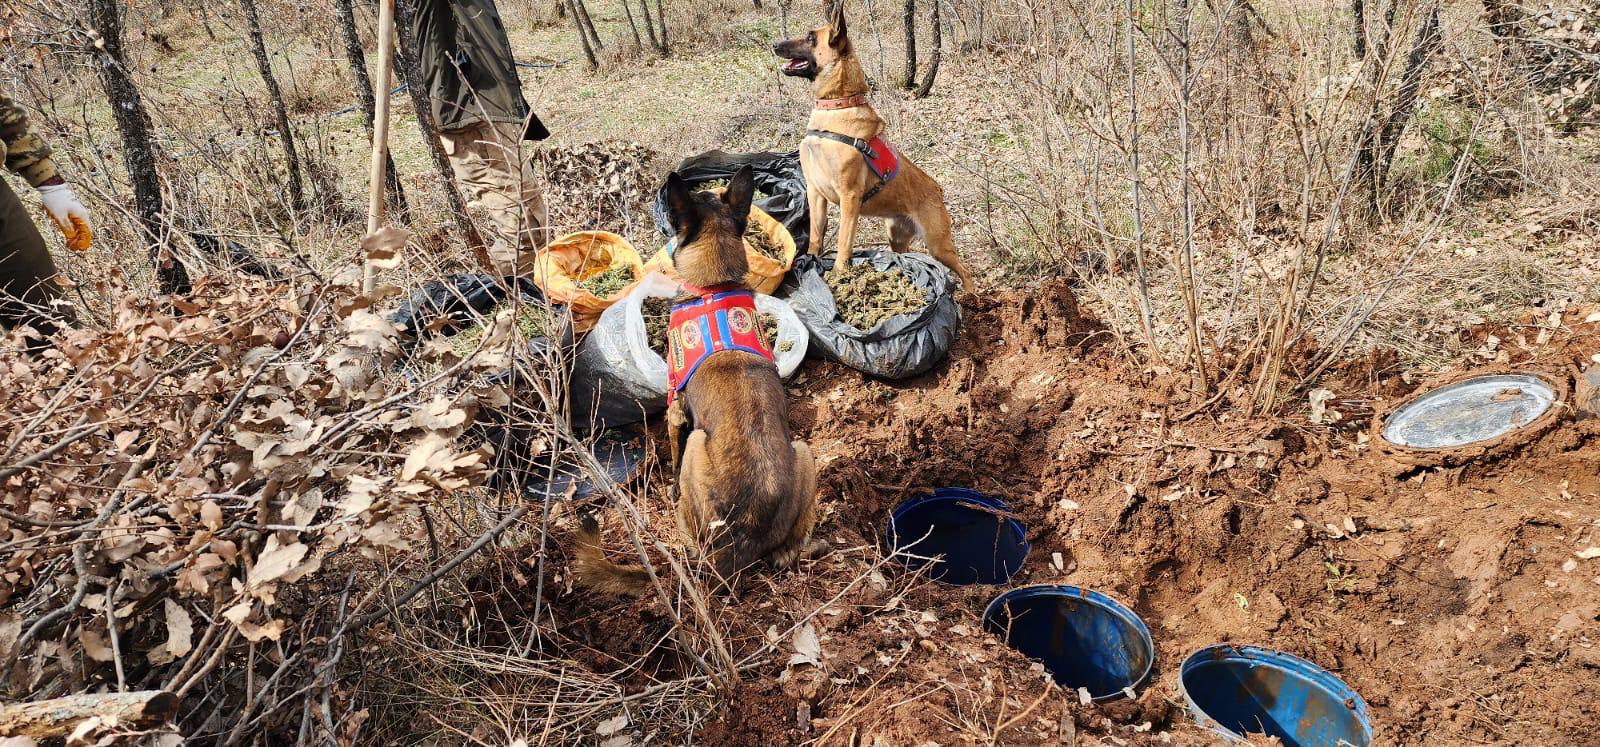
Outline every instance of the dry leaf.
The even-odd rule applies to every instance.
[[[190,615],[182,606],[169,597],[164,600],[168,639],[162,648],[174,659],[184,657],[192,648],[192,639],[193,627]]]
[[[1600,558],[1600,546],[1593,547],[1590,547],[1584,550],[1577,552],[1576,555],[1579,559],[1588,560],[1598,558]]]
[[[112,661],[115,653],[109,644],[109,638],[104,631],[85,627],[79,630],[78,639],[86,655],[94,661],[103,663]]]
[[[253,588],[272,581],[282,576],[299,564],[309,549],[305,544],[298,542],[288,545],[280,545],[276,533],[269,537],[265,548],[248,576],[248,585]]]
[[[795,651],[788,660],[788,666],[794,666],[800,664],[821,665],[821,654],[820,643],[815,628],[811,623],[807,622],[795,631],[790,639]]]
[[[364,236],[361,242],[361,250],[370,265],[378,269],[394,269],[399,267],[402,250],[411,236],[410,232],[402,228],[394,226],[387,226]]]
[[[606,737],[611,736],[619,732],[630,723],[627,714],[623,713],[599,723],[596,728],[596,732],[599,736]]]
[[[202,525],[213,532],[218,531],[223,527],[223,513],[219,505],[211,500],[207,500],[202,505],[200,513],[201,521]]]

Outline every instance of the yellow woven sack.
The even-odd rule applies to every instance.
[[[567,305],[572,315],[575,333],[583,333],[593,327],[604,310],[625,296],[646,272],[638,252],[622,237],[606,231],[581,231],[563,236],[540,250],[534,264],[531,278],[551,302]],[[618,267],[627,267],[634,281],[604,299],[579,286],[580,281]]]

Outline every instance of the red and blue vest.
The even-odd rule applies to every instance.
[[[669,382],[668,401],[672,403],[703,362],[716,353],[726,351],[740,351],[760,356],[775,364],[775,358],[762,337],[753,292],[745,289],[717,292],[702,292],[699,298],[674,305],[671,311],[667,357]]]

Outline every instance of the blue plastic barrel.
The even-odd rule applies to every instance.
[[[1020,588],[1004,593],[991,602],[984,614],[984,628],[1000,636],[1009,646],[1031,658],[1042,661],[1059,685],[1071,692],[1083,687],[1096,702],[1115,700],[1144,684],[1152,672],[1155,652],[1150,632],[1141,618],[1125,606],[1099,592],[1066,585],[1040,585]]]
[[[1023,525],[1010,517],[1011,509],[1005,502],[970,489],[949,487],[937,489],[933,494],[917,497],[903,503],[891,512],[886,542],[889,551],[907,553],[901,557],[903,564],[913,570],[926,568],[930,578],[951,584],[1003,584],[1020,569],[1030,549]]]
[[[1293,655],[1256,647],[1221,644],[1204,648],[1189,656],[1180,671],[1180,688],[1188,704],[1188,711],[1202,725],[1234,741],[1243,741],[1243,733],[1263,733],[1276,737],[1287,747],[1367,747],[1372,739],[1372,727],[1365,702],[1340,679],[1317,665]]]

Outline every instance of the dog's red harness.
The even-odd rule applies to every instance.
[[[776,365],[774,356],[762,338],[753,293],[747,290],[716,291],[688,288],[692,292],[700,294],[698,298],[674,305],[671,311],[667,360],[669,380],[668,400],[670,405],[703,362],[717,352],[740,351],[760,356]]]
[[[878,183],[863,195],[863,202],[870,200],[898,175],[900,158],[897,152],[881,135],[866,140],[826,130],[808,129],[807,136],[826,139],[850,145],[859,152],[878,179]]]

